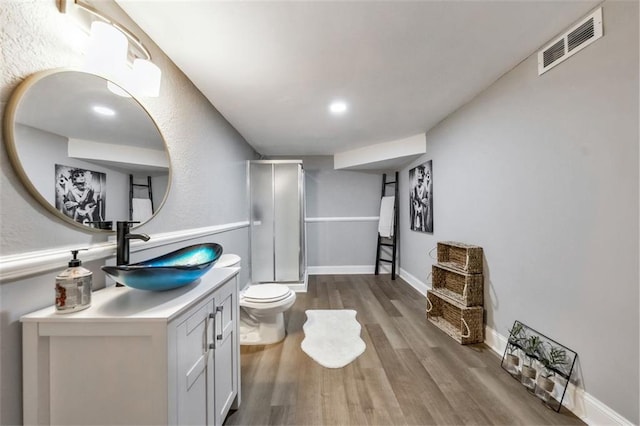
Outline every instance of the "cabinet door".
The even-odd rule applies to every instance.
[[[215,293],[216,305],[215,338],[215,409],[216,425],[222,425],[238,391],[238,353],[237,349],[238,339],[236,331],[237,317],[237,299],[236,282],[235,278]]]
[[[214,384],[213,351],[210,347],[213,324],[211,320],[214,309],[214,302],[211,298],[206,304],[202,305],[191,315],[177,327],[177,360],[178,382],[177,402],[178,424],[183,425],[214,425]]]

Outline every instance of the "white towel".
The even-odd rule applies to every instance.
[[[394,212],[395,196],[386,196],[381,198],[380,215],[378,232],[381,237],[390,238],[394,235]]]
[[[151,218],[153,214],[152,209],[151,200],[149,199],[133,198],[132,201],[133,212],[132,213],[132,220],[135,221],[144,222]]]

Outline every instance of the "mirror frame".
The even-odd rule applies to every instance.
[[[26,77],[13,91],[6,105],[3,123],[3,132],[6,150],[11,164],[19,179],[33,198],[48,211],[66,223],[80,230],[106,234],[114,234],[116,229],[108,230],[91,227],[75,221],[58,210],[46,199],[34,185],[23,167],[18,155],[17,144],[15,138],[15,120],[18,109],[26,93],[41,80],[51,75],[64,72],[78,72],[94,76],[107,82],[111,81],[101,75],[74,68],[55,68],[37,72]],[[141,226],[153,219],[165,204],[171,189],[172,177],[172,163],[167,143],[155,120],[149,112],[136,97],[130,94],[132,98],[147,115],[158,132],[163,142],[169,163],[168,180],[166,190],[162,200],[151,216],[143,222],[136,224],[131,228]]]

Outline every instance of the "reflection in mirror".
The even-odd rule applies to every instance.
[[[169,188],[170,163],[166,145],[155,123],[144,108],[133,97],[117,95],[108,88],[113,84],[96,75],[70,70],[51,70],[32,75],[19,86],[10,101],[5,118],[5,136],[9,157],[25,185],[44,206],[66,221],[85,228],[111,230],[115,221],[132,220],[144,223],[152,217],[163,203]]]

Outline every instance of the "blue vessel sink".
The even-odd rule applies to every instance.
[[[159,291],[169,290],[187,285],[195,281],[212,268],[223,252],[222,246],[215,243],[205,243],[188,246],[161,256],[145,261],[127,265],[102,266],[102,270],[115,281],[126,286],[142,290]]]

